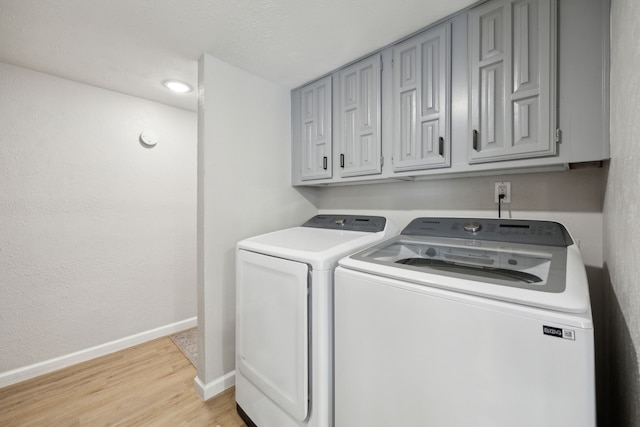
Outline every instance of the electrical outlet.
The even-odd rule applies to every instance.
[[[495,182],[495,186],[494,201],[495,203],[499,203],[499,195],[504,195],[504,198],[502,199],[502,203],[511,203],[511,182]]]

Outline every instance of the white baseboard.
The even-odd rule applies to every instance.
[[[206,384],[201,381],[199,377],[194,377],[194,388],[199,397],[204,401],[208,400],[231,387],[235,385],[235,370],[215,380]]]
[[[127,348],[164,336],[170,335],[177,332],[193,327],[197,326],[197,318],[193,317],[185,320],[146,331],[86,349],[16,369],[0,373],[0,388],[45,374],[79,363],[112,353]]]

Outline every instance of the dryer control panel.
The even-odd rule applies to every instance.
[[[444,218],[422,217],[415,219],[402,231],[402,235],[439,237],[484,240],[502,242],[564,247],[570,246],[573,242],[565,227],[558,223],[549,221],[523,220],[472,218]]]
[[[315,215],[301,226],[306,227],[353,231],[370,232],[377,232],[384,231],[386,224],[386,218],[378,216],[340,215],[326,214],[328,215]]]

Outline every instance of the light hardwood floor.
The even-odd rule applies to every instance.
[[[235,411],[234,389],[230,389],[213,399],[203,403],[195,393],[193,386],[196,369],[167,336],[156,340],[0,389],[0,426],[183,426],[240,427],[246,426]]]

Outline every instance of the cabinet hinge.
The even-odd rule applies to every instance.
[[[555,132],[555,142],[557,143],[561,143],[562,141],[562,133],[561,129],[557,128]]]
[[[380,57],[380,69],[382,72],[383,68],[383,60],[381,55]]]
[[[384,166],[384,157],[381,156],[380,161],[381,167]]]

